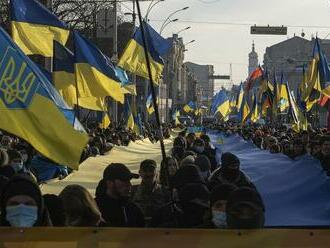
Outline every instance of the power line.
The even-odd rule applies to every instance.
[[[177,23],[181,23],[198,24],[204,24],[217,25],[221,25],[240,26],[252,26],[256,24],[254,23],[243,23],[225,22],[206,21],[202,21],[184,20],[178,20]],[[330,26],[309,25],[285,25],[285,26],[293,28],[309,28],[326,29],[330,29]],[[162,22],[165,20],[159,19],[151,19],[151,21],[158,22]]]

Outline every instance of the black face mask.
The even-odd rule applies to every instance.
[[[224,177],[230,181],[232,181],[236,179],[238,177],[239,173],[239,169],[234,169],[224,168],[223,171]]]

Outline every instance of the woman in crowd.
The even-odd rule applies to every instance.
[[[99,226],[103,222],[101,214],[95,201],[90,193],[83,187],[79,185],[70,185],[65,187],[59,195],[59,197],[62,201],[64,209],[65,215],[65,220],[66,226],[72,226],[87,227],[89,226],[94,227]]]

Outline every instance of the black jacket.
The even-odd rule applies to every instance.
[[[129,200],[125,201],[120,200],[109,197],[109,196],[104,195],[102,196],[98,196],[96,199],[97,204],[101,212],[103,219],[107,222],[106,226],[117,227],[145,227],[144,217],[139,207]]]

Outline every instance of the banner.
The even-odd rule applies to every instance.
[[[301,156],[294,160],[281,153],[277,154],[272,154],[268,151],[259,149],[251,141],[246,141],[240,137],[235,135],[228,137],[218,133],[210,133],[211,138],[218,151],[218,158],[221,152],[231,152],[238,156],[241,162],[241,169],[249,176],[256,186],[264,201],[266,208],[266,226],[282,227],[293,226],[330,226],[330,178],[326,176],[319,161],[308,155]],[[221,143],[217,142],[221,136]]]

